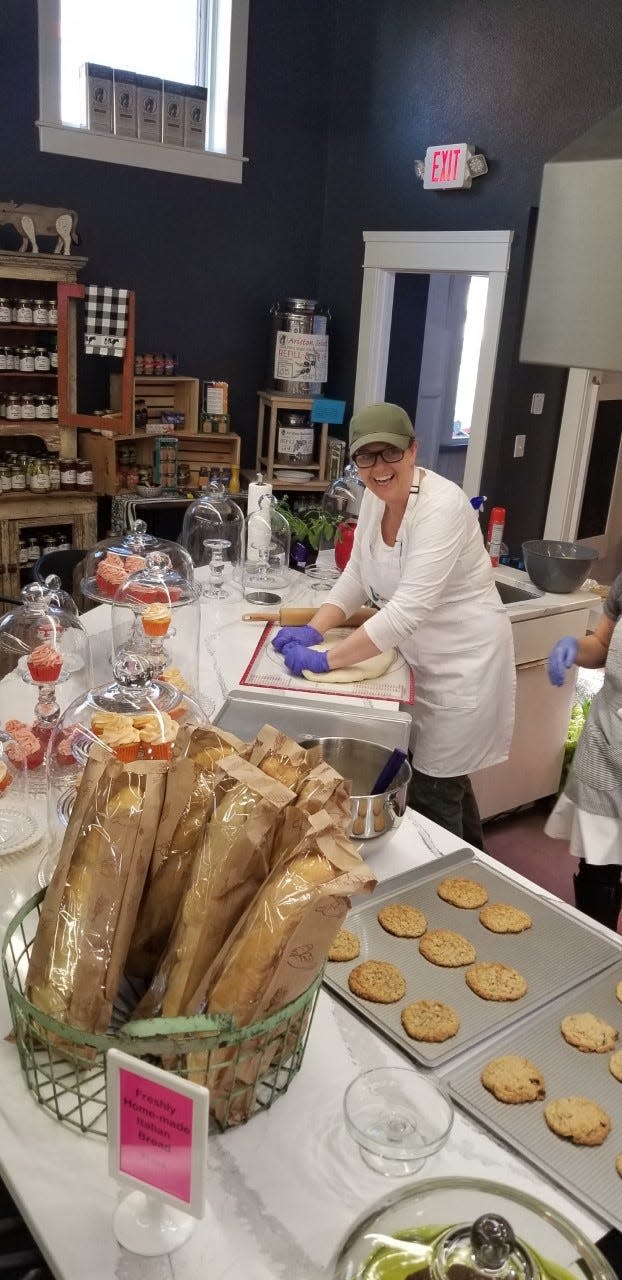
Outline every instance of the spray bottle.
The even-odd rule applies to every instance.
[[[498,566],[500,557],[506,513],[506,509],[499,507],[493,507],[491,511],[488,526],[486,541],[486,548],[490,556],[491,563],[493,567]]]

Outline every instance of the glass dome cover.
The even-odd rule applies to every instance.
[[[215,594],[210,588],[220,586],[220,595],[228,594],[226,585],[239,580],[244,559],[245,535],[245,522],[242,510],[218,481],[211,481],[209,485],[186,510],[182,528],[181,541],[197,572],[197,580],[207,587],[206,594]],[[216,574],[213,569],[214,563],[222,567]]]
[[[62,713],[50,738],[47,759],[48,827],[50,846],[39,873],[40,884],[47,884],[54,868],[56,857],[88,755],[95,744],[121,761],[128,764],[140,759],[171,759],[178,734],[182,727],[208,724],[209,720],[198,701],[193,697],[181,673],[171,669],[166,680],[155,678],[153,668],[144,656],[127,654],[113,661],[113,680],[91,689],[71,702]]]
[[[616,1280],[615,1272],[594,1244],[572,1222],[537,1198],[511,1187],[479,1179],[452,1177],[419,1181],[381,1201],[355,1226],[339,1252],[333,1280],[426,1280],[538,1280]]]
[[[23,743],[4,730],[0,730],[0,857],[17,852],[32,845],[41,837],[42,832],[29,801],[30,791],[27,753]]]
[[[343,474],[332,482],[322,497],[321,506],[332,516],[341,520],[358,518],[365,487],[354,464],[348,463],[344,469]]]
[[[0,654],[4,664],[37,693],[32,730],[40,735],[43,742],[58,718],[59,708],[55,689],[61,684],[68,684],[69,698],[92,684],[92,663],[89,637],[77,614],[57,607],[57,594],[36,581],[24,587],[21,594],[23,603],[0,619]]]
[[[291,531],[287,519],[277,508],[277,498],[265,493],[260,499],[258,507],[246,517],[246,557],[244,567],[244,591],[247,596],[249,591],[277,591],[287,586],[291,539]]]
[[[179,544],[147,533],[146,522],[135,521],[131,530],[121,535],[110,537],[99,542],[86,554],[84,562],[84,575],[81,582],[81,589],[84,595],[95,600],[106,602],[114,599],[119,588],[125,584],[128,576],[145,568],[147,555],[158,551],[168,556],[174,570],[189,583],[193,583],[193,564],[186,551]]]
[[[176,667],[183,671],[188,688],[198,689],[198,666],[201,627],[200,590],[179,573],[165,552],[149,552],[146,557],[145,567],[134,574],[129,575],[118,591],[112,604],[113,652],[116,658],[129,654],[142,655],[151,665],[154,675],[159,675],[167,668]]]

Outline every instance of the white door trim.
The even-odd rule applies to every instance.
[[[513,231],[397,232],[367,231],[363,233],[364,246],[363,282],[354,404],[354,409],[383,399],[385,393],[395,276],[396,272],[485,274],[490,277],[473,410],[473,417],[462,488],[471,496],[477,495],[480,486],[502,312]]]
[[[575,539],[582,504],[596,413],[603,375],[601,370],[570,368],[569,373],[544,532],[544,538],[570,541]]]

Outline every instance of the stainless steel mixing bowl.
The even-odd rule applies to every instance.
[[[407,803],[407,787],[413,772],[407,759],[402,763],[396,776],[386,791],[378,795],[371,795],[371,789],[391,754],[390,748],[361,740],[345,738],[304,739],[303,747],[320,746],[325,760],[351,784],[351,819],[349,833],[354,840],[368,840],[384,834],[398,825],[404,814]]]

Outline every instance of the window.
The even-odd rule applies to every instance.
[[[461,357],[453,419],[452,436],[453,440],[464,440],[470,438],[472,417],[486,309],[488,289],[488,278],[481,276],[473,276],[469,287]]]
[[[44,151],[236,182],[242,181],[244,100],[249,0],[172,0],[120,0],[39,0],[40,148]],[[183,83],[208,87],[206,151],[165,145],[140,139],[93,133],[82,126],[84,91],[80,68],[88,61]]]

